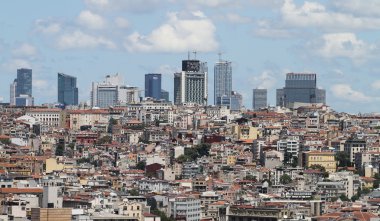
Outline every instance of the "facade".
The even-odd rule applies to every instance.
[[[78,105],[78,93],[77,82],[77,78],[72,76],[61,73],[58,73],[58,102],[65,105]]]
[[[217,62],[216,63],[214,67],[214,104],[217,105],[223,105],[217,101],[221,101],[221,96],[225,96],[229,98],[231,96],[232,88],[232,67],[231,62],[227,61],[223,61],[221,60]]]
[[[201,203],[199,199],[192,198],[188,197],[177,197],[175,198],[169,199],[169,216],[171,216],[175,219],[177,219],[189,221],[199,221],[201,217],[200,218],[201,212]]]
[[[174,104],[193,103],[203,105],[207,104],[208,95],[207,80],[208,70],[206,62],[201,62],[198,60],[182,60],[182,72],[174,74]]]
[[[161,89],[161,99],[166,100],[164,101],[169,102],[169,92],[165,90]]]
[[[365,151],[367,145],[366,144],[366,140],[365,140],[353,138],[346,140],[346,141],[344,145],[344,152],[345,152],[349,155],[351,163],[354,163],[355,161],[355,157],[356,153],[359,153]]]
[[[321,103],[326,104],[326,95],[325,90],[317,88],[317,75],[314,73],[288,73],[286,76],[285,87],[281,89],[277,89],[276,98],[276,105],[286,107],[293,107],[297,103],[308,104],[317,103]]]
[[[33,106],[34,104],[34,99],[32,96],[32,69],[20,68],[22,69],[17,69],[17,77],[14,81],[10,86],[10,105],[23,106]]]
[[[125,86],[121,76],[117,74],[113,75],[107,75],[105,80],[101,83],[93,82],[92,84],[91,101],[91,106],[95,107],[106,108],[111,107],[109,106],[123,105],[131,103],[140,103],[140,92],[139,88],[135,87]]]
[[[27,117],[28,116],[33,117],[40,123],[41,127],[41,132],[46,132],[50,129],[55,128],[60,128],[64,126],[64,122],[65,118],[63,113],[61,109],[31,109],[26,112]]]
[[[235,91],[233,91],[231,92],[230,103],[230,110],[233,111],[240,111],[242,107],[242,95]]]
[[[157,100],[161,99],[161,74],[155,73],[145,74],[145,97],[149,97],[153,98]]]
[[[253,89],[253,99],[252,106],[253,110],[258,110],[258,109],[267,107],[267,89]]]
[[[308,168],[312,166],[313,165],[318,165],[323,166],[326,170],[328,172],[332,173],[336,171],[336,167],[335,154],[334,152],[324,152],[314,151],[304,152],[302,157],[303,163],[302,167],[303,166]]]
[[[300,146],[300,142],[298,137],[290,137],[286,139],[282,139],[277,142],[277,150],[284,153],[284,159],[288,162],[293,162],[294,157],[298,157]]]

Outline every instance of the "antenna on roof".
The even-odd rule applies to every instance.
[[[190,51],[188,51],[188,60],[190,60]]]

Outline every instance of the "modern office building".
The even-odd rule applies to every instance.
[[[166,100],[164,101],[169,102],[169,92],[165,90],[161,89],[161,99]]]
[[[222,103],[217,103],[223,100],[220,98],[223,96],[229,98],[231,94],[232,88],[232,67],[231,62],[227,61],[220,60],[215,64],[214,69],[214,104],[217,105],[222,105]]]
[[[157,100],[161,99],[161,74],[155,73],[145,74],[145,97],[149,97],[153,98]]]
[[[65,105],[78,105],[78,93],[77,82],[77,78],[72,76],[61,73],[58,73],[58,102]]]
[[[207,62],[201,62],[198,60],[182,60],[182,72],[174,74],[174,103],[177,104],[189,103],[193,103],[201,105],[206,105],[208,97],[208,90],[207,85],[208,73]]]
[[[252,106],[253,110],[258,110],[258,109],[267,107],[267,89],[253,89],[253,99]]]
[[[101,83],[95,82],[92,83],[91,100],[91,106],[95,107],[106,108],[112,106],[120,105],[124,105],[130,103],[140,103],[140,92],[139,88],[135,87],[125,86],[123,80],[121,76],[117,74],[114,75],[107,75],[105,80]]]
[[[231,92],[230,103],[230,110],[233,111],[240,111],[242,107],[242,95],[235,91],[233,91]]]
[[[290,108],[295,106],[297,103],[306,104],[321,103],[326,104],[326,93],[324,89],[317,88],[317,75],[314,73],[288,73],[286,76],[285,87],[281,89],[277,89],[276,96],[276,102],[277,106],[281,106]]]
[[[17,70],[17,78],[16,97],[17,97],[22,94],[32,96],[32,69],[31,69],[22,68]]]
[[[34,99],[32,96],[32,69],[20,68],[22,69],[17,69],[17,77],[10,86],[10,105],[23,106],[33,106],[34,104]]]

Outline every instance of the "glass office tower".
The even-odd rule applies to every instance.
[[[78,105],[78,93],[77,82],[77,78],[72,76],[61,73],[58,73],[58,102],[65,105]]]
[[[231,63],[232,62],[219,60],[215,65],[214,68],[214,104],[217,105],[223,105],[218,101],[222,101],[221,97],[226,95],[229,99],[231,97],[232,87],[232,67]]]
[[[161,74],[155,73],[145,74],[145,97],[149,97],[153,98],[157,100],[161,99]]]

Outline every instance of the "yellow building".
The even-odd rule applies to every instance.
[[[232,129],[234,134],[238,140],[255,140],[262,136],[261,131],[258,130],[258,128],[246,125],[234,125]]]
[[[236,164],[237,158],[237,157],[233,155],[229,155],[227,158],[227,165],[230,166],[234,166]]]
[[[61,171],[65,169],[73,168],[74,166],[71,164],[60,163],[57,158],[48,158],[50,159],[46,159],[46,173],[50,173],[54,171]]]
[[[335,153],[333,152],[325,152],[313,151],[309,151],[311,152],[307,152],[303,153],[303,166],[308,168],[312,166],[313,165],[318,165],[323,166],[326,170],[328,172],[336,172],[336,166]]]

